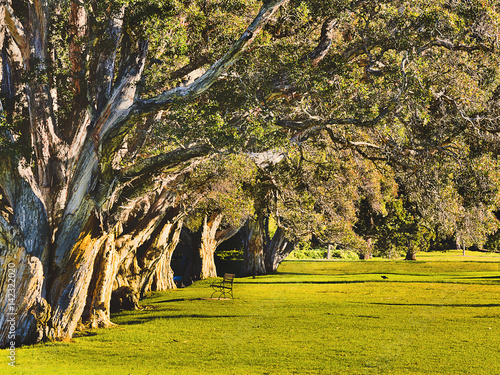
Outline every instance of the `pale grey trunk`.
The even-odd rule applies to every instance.
[[[143,261],[145,265],[144,281],[141,287],[142,294],[149,291],[159,291],[177,288],[173,279],[174,275],[171,266],[171,261],[173,253],[178,243],[183,224],[182,219],[174,223],[166,223],[160,234],[155,239],[146,253],[147,255]]]
[[[212,214],[209,219],[206,215],[202,226],[201,237],[200,255],[201,261],[201,269],[199,278],[203,280],[208,278],[217,277],[217,272],[215,264],[214,254],[218,244],[216,237],[217,230],[223,218],[223,214],[219,213],[217,214]]]
[[[219,214],[212,214],[209,219],[207,215],[202,226],[200,251],[201,265],[200,279],[204,279],[213,277],[217,277],[217,272],[215,264],[215,259],[214,255],[217,248],[220,244],[235,235],[240,229],[242,225],[228,226],[224,228],[219,228],[223,218],[223,214],[217,213]]]

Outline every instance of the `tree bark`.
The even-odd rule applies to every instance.
[[[217,277],[217,272],[215,264],[214,254],[218,244],[215,236],[218,228],[223,218],[223,214],[219,213],[214,213],[209,217],[205,216],[202,228],[200,252],[201,264],[200,279],[205,279],[215,277]]]
[[[271,240],[265,247],[265,263],[266,273],[273,273],[277,272],[278,267],[283,260],[292,252],[295,247],[294,243],[286,239],[284,230],[282,228],[278,227]]]
[[[263,220],[260,216],[256,218],[250,218],[247,222],[246,227],[246,231],[244,239],[244,260],[242,268],[242,275],[247,276],[266,275],[266,271],[264,259],[264,227]]]
[[[415,261],[416,259],[416,251],[412,249],[408,249],[406,253],[405,261],[406,260],[411,260]]]
[[[21,96],[18,107],[26,106],[28,115],[16,133],[1,133],[14,145],[17,136],[32,147],[33,160],[25,160],[21,154],[2,156],[0,163],[0,193],[9,206],[9,219],[0,218],[0,248],[3,254],[0,274],[2,297],[10,293],[12,283],[16,283],[16,295],[0,301],[1,312],[14,312],[16,317],[16,344],[31,343],[45,337],[56,340],[71,338],[82,315],[90,320],[93,326],[109,326],[110,293],[121,283],[130,284],[140,295],[151,289],[173,286],[169,262],[182,222],[177,197],[170,197],[161,181],[175,181],[175,174],[157,177],[164,168],[175,167],[177,171],[187,168],[181,164],[212,152],[206,145],[197,145],[146,159],[127,169],[121,166],[121,149],[137,122],[166,108],[175,100],[191,100],[208,89],[248,49],[258,32],[285,0],[266,1],[252,23],[231,48],[200,77],[189,85],[168,90],[155,97],[140,98],[137,87],[141,79],[148,51],[148,41],[132,38],[125,27],[127,4],[116,7],[72,2],[66,23],[71,41],[61,56],[69,58],[68,68],[72,73],[71,82],[62,89],[68,91],[59,96],[57,77],[51,70],[57,63],[56,48],[51,43],[51,11],[58,8],[46,0],[28,1],[25,8],[6,0],[0,6],[0,88],[9,100]],[[6,346],[10,333],[6,314],[1,314],[0,346]],[[9,104],[7,118],[26,117],[24,112]],[[66,100],[69,110],[67,114],[60,114],[59,99]],[[3,118],[4,108],[0,103],[0,114]]]
[[[9,225],[4,218],[0,217],[1,230],[0,235],[0,250],[3,254],[0,258],[0,268],[2,272],[0,279],[0,292],[1,297],[0,306],[2,313],[0,317],[0,347],[6,347],[10,341],[33,343],[45,333],[45,316],[51,312],[46,308],[47,304],[44,298],[44,270],[39,258],[28,253],[22,245],[20,233]],[[35,316],[31,312],[40,305],[39,314]]]
[[[217,248],[220,244],[233,236],[240,230],[241,226],[228,226],[224,228],[219,228],[223,218],[223,214],[219,213],[214,213],[209,216],[205,216],[203,224],[199,231],[192,233],[184,233],[184,242],[188,245],[184,250],[188,252],[185,256],[185,263],[184,284],[188,285],[196,280],[201,280],[214,277],[217,277],[217,270],[215,264],[215,259],[214,255]]]

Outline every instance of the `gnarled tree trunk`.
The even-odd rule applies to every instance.
[[[292,252],[295,247],[295,244],[286,238],[284,230],[280,227],[278,227],[271,240],[265,247],[264,251],[265,255],[265,264],[267,273],[275,273],[277,270],[280,263]]]
[[[247,50],[257,33],[284,1],[266,1],[254,20],[232,47],[200,77],[189,85],[168,90],[156,96],[142,99],[138,87],[148,54],[148,42],[130,33],[127,24],[128,5],[103,6],[100,2],[71,2],[69,13],[60,12],[64,4],[45,0],[18,2],[6,0],[0,3],[0,89],[7,106],[0,103],[0,121],[9,121],[18,128],[1,130],[2,141],[12,146],[1,150],[0,177],[1,211],[6,214],[0,217],[1,284],[0,347],[8,346],[11,334],[9,324],[4,324],[10,316],[15,316],[16,345],[34,342],[44,337],[58,340],[72,337],[82,315],[98,326],[109,324],[109,302],[112,286],[122,266],[128,274],[118,280],[126,280],[142,293],[149,289],[156,277],[156,284],[162,284],[171,251],[180,230],[181,218],[178,212],[169,218],[169,208],[177,209],[162,186],[186,166],[181,163],[209,154],[212,150],[207,145],[199,144],[127,163],[122,163],[123,152],[135,126],[170,106],[173,101],[192,100],[205,91]],[[68,17],[64,24],[71,36],[68,46],[54,46],[56,28],[50,28],[51,11]],[[69,57],[67,82],[61,82],[52,67]],[[20,145],[32,146],[31,150],[24,154]],[[160,174],[165,168],[172,168],[169,176]],[[125,263],[138,265],[132,270]],[[131,278],[131,271],[139,273]],[[14,124],[13,118],[22,118]]]
[[[242,275],[247,276],[266,275],[266,271],[264,259],[264,226],[263,219],[259,216],[256,218],[250,218],[247,222],[245,229],[244,246],[244,260],[242,268]]]
[[[205,216],[202,226],[197,232],[184,232],[184,239],[185,245],[184,250],[186,253],[184,258],[185,262],[185,270],[183,278],[184,285],[188,285],[197,280],[201,280],[213,277],[217,277],[217,273],[214,254],[217,248],[220,244],[233,236],[241,229],[241,225],[220,227],[224,215],[220,213],[214,213],[209,216]]]
[[[217,277],[217,273],[214,256],[215,251],[218,245],[218,241],[216,238],[216,233],[224,215],[220,213],[215,213],[209,216],[205,216],[201,233],[201,241],[200,252],[201,264],[200,279],[205,279],[213,277]]]

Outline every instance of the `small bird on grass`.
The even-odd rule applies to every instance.
[[[388,277],[384,275],[382,275],[381,278],[385,280],[389,278]]]

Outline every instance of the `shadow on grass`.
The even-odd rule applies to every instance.
[[[74,335],[73,337],[75,338],[84,337],[95,336],[99,333],[92,331],[87,330],[85,331],[77,331]]]
[[[496,282],[500,282],[500,276],[484,276],[478,277],[480,276],[477,276],[473,277],[461,277],[464,279],[468,279],[475,280],[473,279],[482,280],[495,280]]]
[[[194,298],[190,299],[186,298],[179,298],[177,299],[172,299],[160,301],[155,301],[155,304],[164,303],[180,302],[193,301],[202,300],[202,298]]]
[[[141,317],[138,319],[124,321],[119,324],[122,325],[134,325],[143,324],[154,320],[171,319],[218,319],[225,318],[232,319],[241,317],[241,315],[213,315],[191,314],[186,314],[184,315],[177,315],[155,316]]]
[[[415,306],[438,307],[470,307],[474,308],[495,307],[500,307],[500,304],[441,304],[419,303],[390,303],[375,302],[371,303],[367,303],[372,305],[393,306]]]
[[[308,280],[300,281],[271,281],[261,280],[259,281],[238,281],[237,285],[238,284],[246,284],[250,285],[255,284],[273,284],[277,285],[294,284],[355,284],[371,282],[378,282],[378,280],[374,281],[375,280],[351,280],[329,281],[306,281]]]

